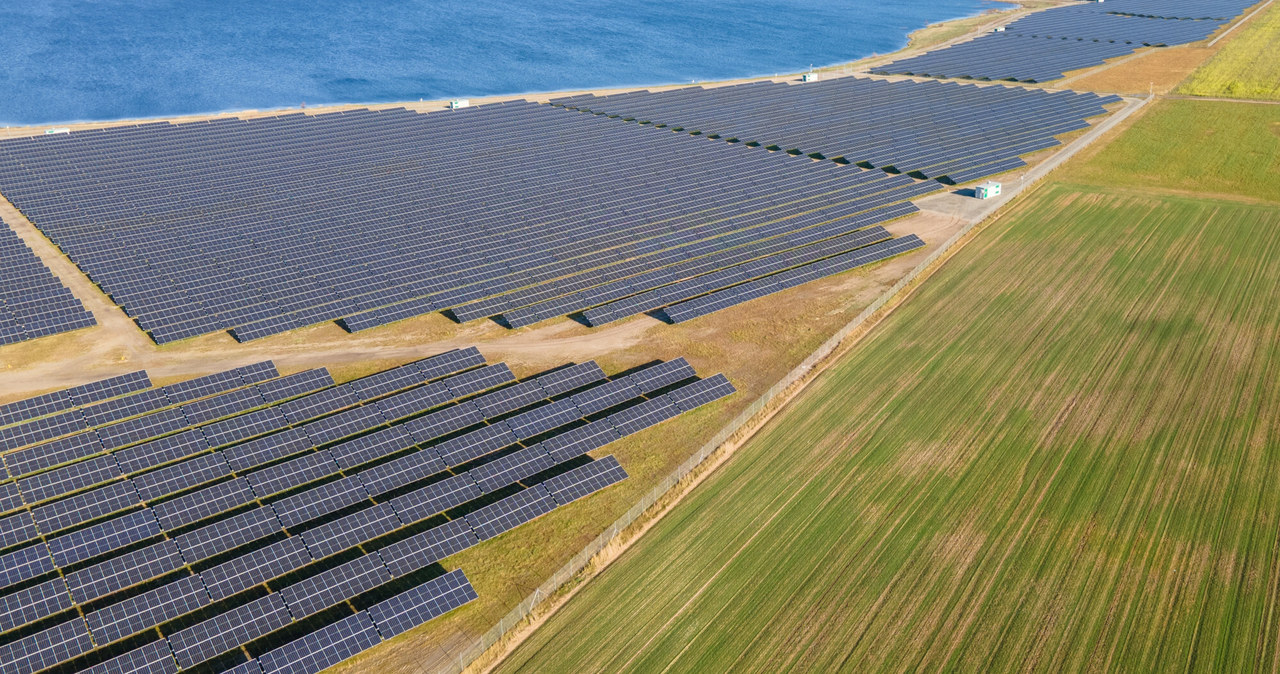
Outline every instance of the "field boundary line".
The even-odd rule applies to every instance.
[[[1274,0],[1268,0],[1268,1],[1243,18],[1207,44],[1208,47],[1212,47],[1219,41],[1247,22],[1260,12],[1270,6]]]
[[[1026,177],[982,210],[781,379],[761,395],[557,571],[483,635],[451,660],[441,673],[490,672],[541,623],[590,580],[614,561],[680,500],[726,460],[834,362],[912,294],[917,287],[945,264],[998,210],[1041,182],[1046,175],[1150,102],[1152,97],[1128,98],[1128,105],[1027,173]]]

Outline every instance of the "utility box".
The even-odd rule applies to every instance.
[[[975,187],[975,196],[980,199],[988,199],[1001,195],[1001,183],[992,181],[988,181],[980,184]]]
[[[1005,26],[999,26],[995,28],[994,27],[993,32],[1005,32],[1006,29]]]
[[[812,82],[818,80],[818,74],[813,72],[811,72],[802,74],[802,82]]]
[[[469,99],[456,99],[450,101],[449,105],[451,109],[458,109],[465,108],[469,106]]]
[[[45,132],[46,135],[53,134],[58,134],[71,133],[69,128],[62,127],[60,128],[54,128],[46,129]]]

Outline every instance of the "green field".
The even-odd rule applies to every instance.
[[[558,672],[632,671],[1111,670],[1275,670],[1280,661],[1280,418],[1280,210],[1271,205],[1061,183],[1046,187],[980,235],[856,348],[517,649],[499,671]],[[1100,157],[1133,141],[1129,132]]]
[[[1239,34],[1225,38],[1223,49],[1195,73],[1179,89],[1180,93],[1206,96],[1257,99],[1280,100],[1280,59],[1275,58],[1276,50],[1280,48],[1280,4],[1273,4],[1238,30]]]
[[[1117,141],[1100,148],[1090,161],[1065,167],[1065,179],[1110,187],[1181,192],[1196,195],[1226,195],[1280,202],[1280,106],[1226,102],[1183,100],[1162,100],[1154,103]]]

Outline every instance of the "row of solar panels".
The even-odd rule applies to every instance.
[[[1033,13],[1009,24],[1001,31],[980,36],[970,41],[876,67],[872,72],[936,77],[1043,82],[1061,78],[1068,72],[1099,65],[1110,59],[1129,54],[1144,46],[1169,46],[1189,43],[1204,39],[1241,14],[1254,0],[1161,1],[1151,0],[1113,0],[1108,2],[1056,7]]]
[[[604,96],[584,95],[552,100],[554,104],[595,113],[827,157],[941,178],[954,171],[981,165],[984,152],[993,162],[1026,152],[1018,147],[1032,140],[1056,145],[1055,135],[1087,126],[1085,118],[1106,112],[1103,106],[1114,100],[1087,94],[1001,87],[985,87],[935,82],[894,82],[864,78],[836,78],[799,86],[768,82],[709,88],[696,87],[656,91],[640,91]]]
[[[832,220],[849,216],[848,203],[874,201],[887,187],[856,168],[773,153],[525,102],[422,115],[402,110],[142,126],[0,142],[0,188],[147,331],[161,343],[224,328],[243,341],[335,318],[350,329],[362,329],[419,314],[451,309],[558,279],[569,285],[589,282],[579,274],[601,268],[599,284],[654,271],[631,262],[672,248],[663,266],[718,250],[711,242],[691,255],[694,243],[829,208]],[[1008,158],[980,146],[998,141],[1013,151],[1052,143],[1051,134],[1079,127],[1086,115],[1102,110],[1096,100],[1034,95],[996,101],[974,88],[935,89],[936,102],[913,83],[884,83],[874,94],[904,104],[883,125],[884,133],[924,127],[949,116],[964,117],[951,134],[876,136],[877,152],[957,172],[1008,167]],[[902,188],[901,200],[942,186],[925,181]],[[545,305],[516,321],[541,320],[551,308]],[[849,106],[861,102],[859,91],[837,92]],[[634,272],[618,277],[618,266],[630,263]],[[986,111],[986,123],[972,119],[972,110]]]
[[[0,220],[0,346],[97,325],[94,317],[49,270],[7,224]]]
[[[482,393],[487,387],[463,386],[460,403],[419,398],[424,415],[362,431],[349,440],[237,455],[261,458],[266,468],[234,472],[209,488],[202,477],[178,484],[183,491],[122,515],[29,545],[7,541],[3,547],[23,546],[0,557],[4,595],[0,600],[0,659],[22,671],[33,671],[100,649],[80,662],[118,669],[132,662],[174,665],[154,643],[113,658],[140,633],[161,625],[178,625],[163,632],[178,663],[187,668],[293,624],[349,597],[362,597],[396,579],[410,577],[442,558],[625,477],[620,466],[608,459],[582,464],[584,453],[733,392],[722,375],[700,381],[682,359],[607,379],[592,362],[568,367]],[[256,647],[257,663],[267,671],[317,671],[295,663],[332,657],[328,639],[304,637],[278,648]],[[379,614],[434,616],[437,612],[403,606],[449,606],[433,591],[415,590],[418,600],[396,599],[397,613],[381,597],[365,611],[384,639],[388,634]],[[421,392],[498,366],[474,367],[406,389]],[[198,474],[197,459],[221,455],[274,436],[269,435],[171,465]],[[395,369],[351,384],[405,379]],[[364,543],[365,556],[349,559],[340,553]],[[466,350],[442,355],[457,363],[476,352]],[[74,604],[86,618],[65,619]],[[197,625],[179,619],[185,614],[204,617]],[[274,599],[256,597],[267,582]],[[63,499],[67,502],[102,490],[91,489]],[[141,487],[135,486],[134,504],[145,502]],[[404,367],[440,362],[441,356]],[[252,477],[273,470],[269,480]],[[439,513],[453,513],[441,525]]]

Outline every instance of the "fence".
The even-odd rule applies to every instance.
[[[447,674],[459,674],[531,614],[533,609],[579,574],[595,557],[675,486],[687,477],[709,457],[748,426],[756,416],[770,409],[788,390],[805,380],[814,367],[832,355],[849,336],[864,326],[868,320],[935,263],[976,226],[1054,168],[1151,100],[1147,98],[1134,101],[1048,160],[1032,170],[1000,199],[994,199],[970,222],[963,226],[779,381],[766,391],[706,443],[572,558],[475,642],[466,648],[442,671]]]

